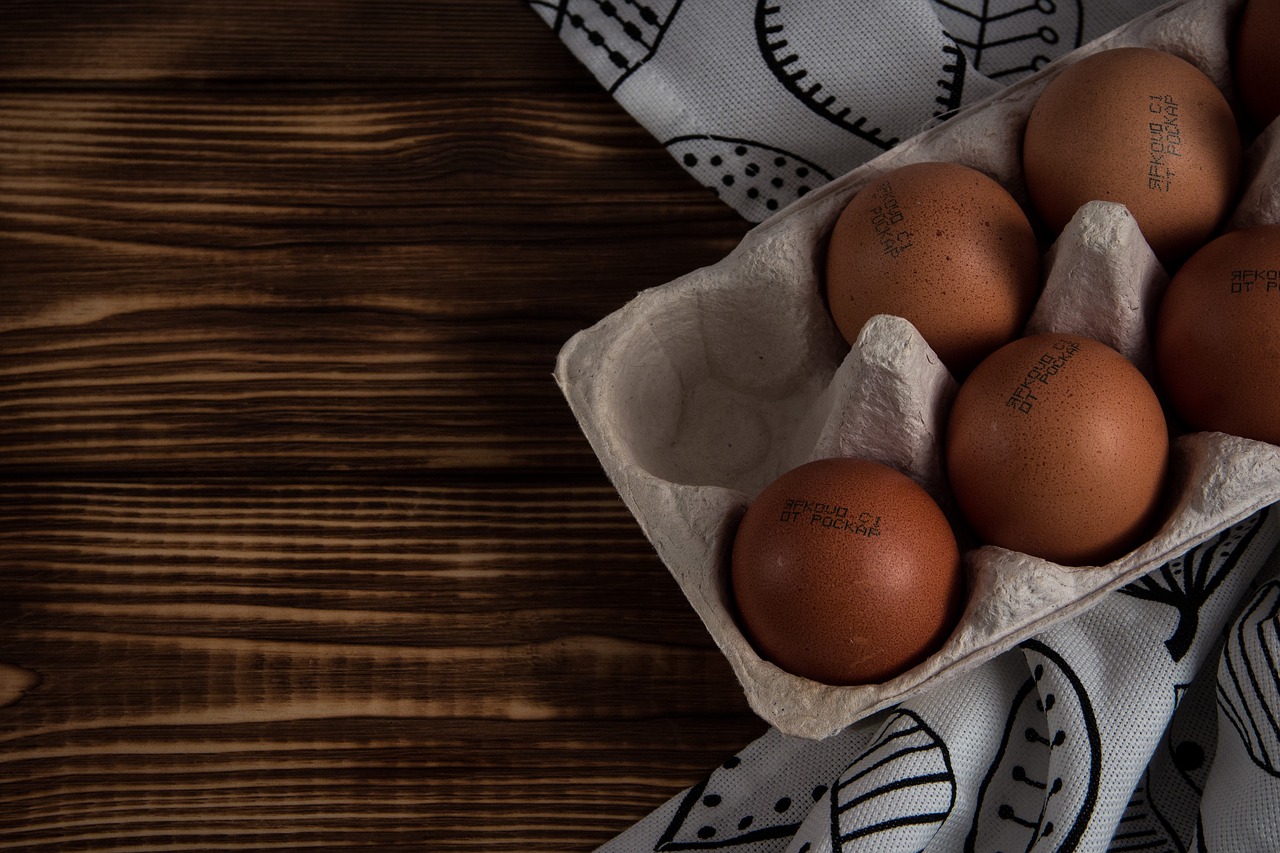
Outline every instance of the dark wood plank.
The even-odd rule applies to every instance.
[[[8,221],[30,226],[13,236],[28,241],[70,230],[91,241],[144,249],[183,248],[205,262],[226,258],[228,250],[336,243],[401,246],[487,242],[532,224],[541,228],[515,245],[563,241],[582,251],[585,235],[625,226],[633,237],[675,238],[683,234],[719,242],[745,231],[744,223],[675,164],[662,147],[601,91],[518,94],[497,84],[477,87],[442,79],[421,93],[304,91],[258,86],[247,93],[238,87],[202,87],[194,92],[149,92],[132,89],[53,90],[11,85],[0,91],[0,141],[5,149],[3,176]],[[493,236],[477,232],[477,225],[496,228]]]
[[[690,178],[600,87],[520,0],[161,3],[150,0],[11,0],[0,28],[0,848],[20,850],[588,850],[620,832],[764,731],[713,643],[608,483],[550,377],[562,342],[644,290],[723,257],[749,227]]]
[[[589,472],[600,468],[550,377],[559,341],[533,320],[475,323],[442,320],[424,309],[219,307],[143,309],[123,301],[104,319],[39,326],[1,336],[7,355],[0,376],[0,476],[33,476],[53,468],[82,476],[145,472],[150,476],[351,470],[396,474],[454,469],[481,473],[513,468]],[[73,301],[67,310],[94,307]]]
[[[115,851],[311,850],[460,851],[526,850],[562,853],[593,850],[678,792],[671,785],[695,783],[756,732],[738,719],[637,720],[624,723],[522,720],[429,720],[383,714],[370,717],[326,717],[262,722],[240,719],[159,723],[144,730],[106,725],[91,732],[49,732],[4,746],[12,751],[0,789],[7,810],[0,817],[0,847],[39,853],[76,850]]]
[[[600,114],[594,96],[519,104],[500,94],[478,107],[466,97],[319,99],[313,96],[258,96],[252,104],[226,91],[179,97],[113,93],[37,94],[0,94],[0,254],[10,286],[0,292],[0,346],[9,356],[0,368],[0,471],[56,469],[117,475],[122,471],[241,470],[246,465],[330,470],[565,466],[584,471],[595,464],[550,379],[556,353],[568,337],[649,288],[725,255],[748,227],[689,178],[617,108]]]
[[[432,842],[460,851],[513,842],[528,849],[586,849],[619,832],[765,729],[747,710],[727,665],[611,490],[597,485],[373,486],[215,481],[185,484],[12,483],[0,497],[0,644],[6,663],[0,684],[26,683],[0,697],[0,845],[37,849],[223,849],[221,845],[396,848]]]
[[[8,25],[0,30],[0,79],[54,81],[98,86],[120,81],[169,87],[222,79],[252,84],[263,80],[378,85],[451,77],[455,79],[522,81],[531,89],[543,83],[583,79],[570,53],[555,49],[553,31],[521,0],[359,0],[331,0],[322,4],[271,0],[221,0],[217,4],[186,0],[160,4],[146,0],[6,0],[3,13]]]
[[[725,255],[748,226],[681,170],[658,144],[602,93],[528,101],[496,87],[483,97],[454,90],[422,97],[275,95],[203,90],[198,94],[0,92],[0,238],[6,274],[30,284],[4,291],[0,320],[8,328],[86,286],[111,293],[99,311],[118,303],[210,304],[294,302],[349,305],[370,293],[383,302],[425,302],[474,319],[572,309],[575,323],[593,318],[633,296],[636,287],[653,286]]]
[[[563,479],[557,483],[522,480],[397,485],[315,481],[291,482],[278,477],[268,481],[204,480],[180,483],[10,482],[0,495],[0,577],[11,600],[23,603],[22,628],[151,635],[153,621],[181,629],[197,624],[200,637],[271,641],[338,638],[352,644],[448,644],[462,637],[477,647],[558,642],[562,637],[595,636],[626,645],[656,639],[672,647],[714,648],[617,495],[607,484]],[[528,661],[513,661],[513,673]]]

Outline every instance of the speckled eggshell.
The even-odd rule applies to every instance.
[[[1280,87],[1278,83],[1277,53],[1280,49],[1280,0],[1249,0],[1242,11],[1237,29],[1234,56],[1235,80],[1242,104],[1256,127],[1263,128],[1280,116]]]
[[[1193,429],[1218,431],[1280,445],[1280,225],[1261,225],[1228,233],[1212,241],[1187,260],[1173,278],[1160,305],[1154,338],[1157,365],[1162,385],[1175,410]]]
[[[844,339],[853,344],[864,324],[876,314],[900,316],[913,324],[954,375],[963,375],[994,349],[1017,336],[1031,311],[1039,289],[1040,254],[1033,228],[1019,204],[999,183],[976,169],[954,163],[922,162],[896,168],[862,189],[848,204],[836,222],[827,251],[826,291],[829,308]]]
[[[1186,257],[1214,233],[1237,195],[1242,147],[1235,118],[1221,90],[1194,65],[1167,52],[1145,47],[1121,47],[1094,53],[1069,66],[1049,82],[1033,106],[1024,132],[1023,161],[1026,183],[1033,205],[1049,227],[1058,233],[1085,202],[1097,200],[1123,203],[1135,218],[1147,243],[1166,265]]]
[[[1165,477],[1168,454],[1168,433],[1161,406],[1151,386],[1130,361],[1106,345],[1084,336],[1048,333],[1024,338],[1006,345],[979,365],[959,390],[949,418],[945,447],[947,471],[955,497],[966,519],[985,542],[1069,565],[1098,565],[1117,558],[1149,534]]]
[[[964,585],[958,546],[947,519],[932,498],[910,478],[887,465],[851,457],[814,460],[784,473],[761,492],[742,516],[732,547],[731,584],[742,628],[762,657],[790,673],[833,686],[881,682],[910,668],[938,648],[952,631],[963,604]]]

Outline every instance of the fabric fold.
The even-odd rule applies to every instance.
[[[1021,850],[1192,850],[1204,840],[1208,850],[1257,851],[1280,849],[1280,696],[1274,662],[1280,659],[1280,564],[1274,557],[1280,538],[1280,510],[1268,507],[1152,573],[1170,594],[1153,597],[1147,579],[1131,584],[1093,608],[987,663],[819,742],[792,738],[772,730],[695,785],[601,848],[606,853],[730,849],[753,853],[859,853]]]
[[[681,166],[749,221],[761,221],[790,202],[1087,41],[1158,4],[1151,0],[1127,3],[1110,0],[1075,2],[876,0],[855,4],[836,0],[757,0],[753,2],[686,2],[674,0],[529,0],[529,5],[624,108],[662,144]]]

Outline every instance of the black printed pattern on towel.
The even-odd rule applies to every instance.
[[[1188,685],[1175,685],[1177,707],[1168,727],[1128,804],[1113,835],[1108,853],[1136,853],[1140,851],[1186,851],[1193,846],[1199,814],[1199,805],[1216,750],[1216,713],[1214,679],[1200,678]]]
[[[796,760],[804,764],[803,774],[781,774],[765,771],[745,753],[727,760],[704,780],[687,791],[680,801],[673,816],[653,845],[655,851],[711,850],[725,848],[756,850],[786,846],[777,840],[792,838],[809,812],[828,794],[828,782],[840,772],[867,741],[868,734],[854,728],[821,742],[814,741]],[[756,783],[764,776],[765,784],[744,789],[740,774]]]
[[[816,8],[799,4],[787,5],[786,0],[756,0],[755,27],[759,49],[768,66],[780,83],[807,107],[825,119],[880,149],[888,149],[899,141],[898,136],[888,136],[841,93],[839,76],[823,72],[816,63],[841,61],[828,44],[828,26],[820,16],[811,14]],[[792,12],[791,7],[799,5],[801,12]]]
[[[968,58],[948,32],[943,34],[952,39],[951,43],[943,45],[942,50],[947,58],[942,67],[943,73],[937,84],[942,92],[935,100],[940,106],[934,117],[948,117],[961,107]]]
[[[1250,759],[1270,776],[1280,778],[1280,581],[1270,581],[1262,586],[1245,607],[1229,634],[1218,673],[1218,702],[1222,712],[1243,742]]]
[[[1033,672],[1016,694],[996,756],[980,787],[975,819],[965,844],[966,853],[987,853],[991,851],[1030,850],[1043,840],[1045,848],[1066,853],[1076,848],[1093,812],[1097,799],[1101,770],[1100,736],[1092,705],[1078,676],[1058,653],[1038,640],[1027,640],[1020,646]],[[1066,774],[1074,783],[1067,787],[1061,774]]]
[[[933,0],[939,19],[968,54],[973,68],[987,77],[1007,83],[1041,68],[1051,60],[1081,45],[1083,30],[1083,6],[1081,0]]]
[[[953,809],[956,797],[956,782],[946,745],[920,717],[908,710],[899,710],[890,718],[869,748],[850,765],[833,787],[831,799],[832,849],[837,853],[867,850],[918,850],[924,847]]]
[[[827,169],[792,153],[757,141],[705,134],[675,137],[664,143],[669,153],[702,183],[750,219],[759,220],[833,178]]]
[[[581,53],[602,55],[616,72],[611,75],[599,74],[602,83],[612,93],[633,73],[653,56],[683,0],[528,0],[530,6],[546,20],[565,43]]]
[[[1173,660],[1180,661],[1190,649],[1198,631],[1200,610],[1225,578],[1230,574],[1262,527],[1271,508],[1267,508],[1246,520],[1223,531],[1214,537],[1120,590],[1123,594],[1168,605],[1179,612],[1178,626],[1165,644]]]
[[[1169,828],[1158,821],[1158,817],[1152,810],[1147,798],[1146,779],[1144,775],[1144,781],[1136,787],[1113,835],[1108,853],[1136,853],[1141,850],[1153,853],[1170,853],[1175,849],[1185,850],[1185,847],[1174,848]]]

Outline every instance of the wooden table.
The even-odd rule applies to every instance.
[[[148,0],[9,0],[0,6],[0,844],[5,850],[586,850],[608,840],[762,733],[727,665],[604,476],[550,375],[561,344],[636,294],[725,255],[749,226],[685,173],[598,85],[531,9],[517,0],[241,0],[213,3]]]

